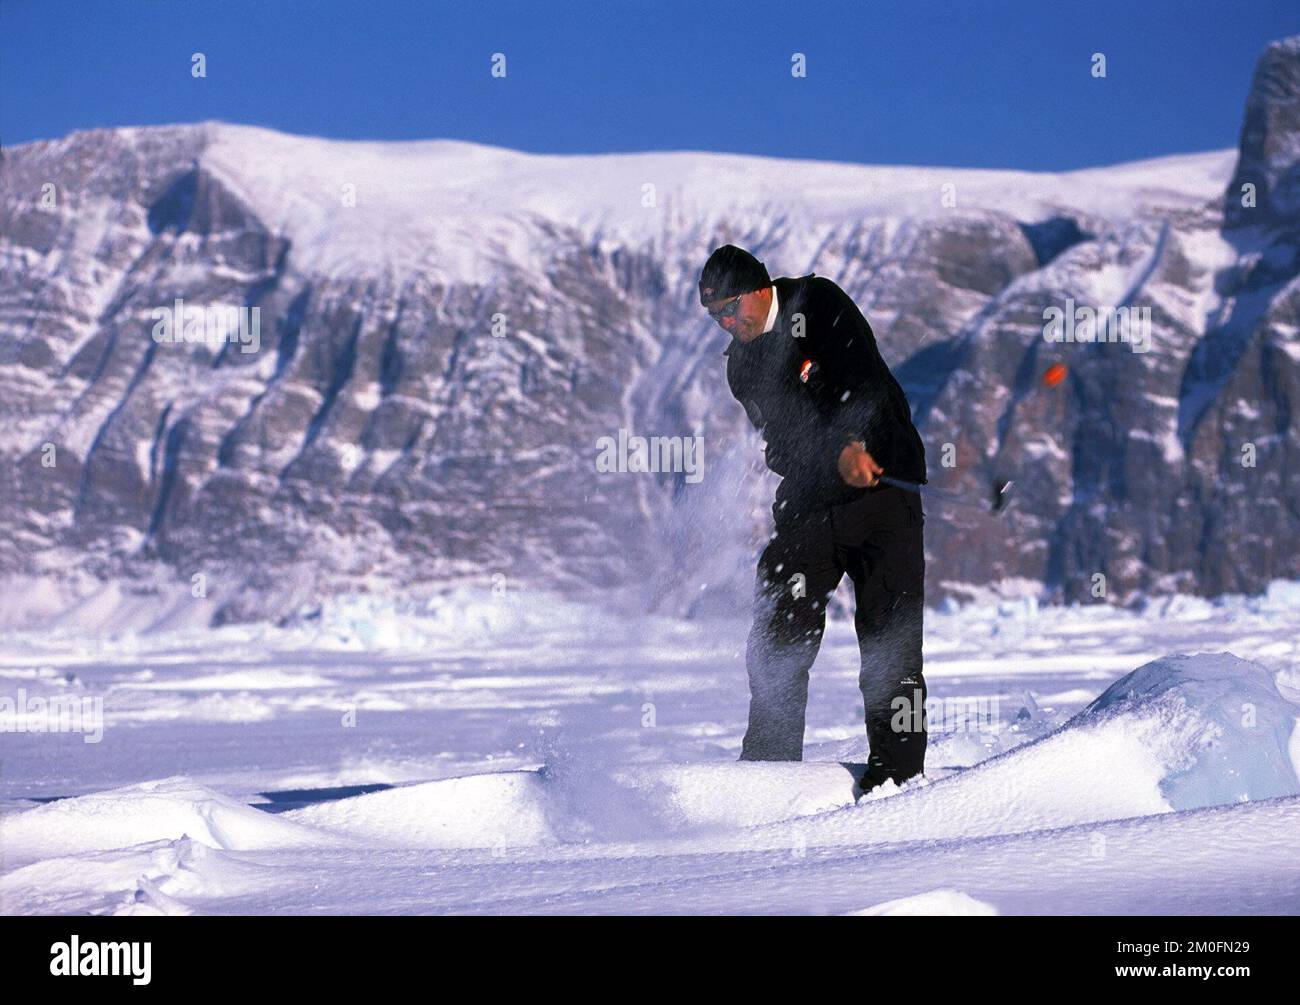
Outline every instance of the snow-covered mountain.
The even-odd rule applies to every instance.
[[[1054,595],[1088,599],[1101,572],[1113,602],[1137,591],[1250,592],[1300,571],[1300,170],[1300,36],[1270,45],[1259,62],[1239,148],[1060,174],[836,164],[696,152],[546,157],[460,142],[358,143],[303,138],[224,124],[91,131],[5,150],[0,170],[0,400],[3,404],[0,564],[14,608],[36,613],[58,603],[32,584],[59,575],[83,592],[100,579],[126,583],[146,606],[206,591],[205,611],[218,621],[275,617],[321,595],[360,590],[411,594],[452,582],[612,593],[629,584],[659,608],[686,611],[744,603],[772,485],[742,411],[727,392],[721,355],[727,338],[697,307],[694,281],[711,248],[729,241],[751,249],[778,275],[828,275],[857,299],[910,397],[929,452],[933,484],[979,495],[994,476],[1016,479],[1016,504],[1002,518],[932,505],[927,538],[933,594],[1011,578],[1039,581]],[[597,471],[599,440],[631,435],[704,437],[704,478]],[[1151,346],[1046,342],[1045,310],[1069,304],[1150,310]],[[258,346],[175,344],[154,339],[159,314],[180,299],[189,307],[259,307]],[[1058,360],[1070,368],[1059,388],[1041,388],[1040,374]]]

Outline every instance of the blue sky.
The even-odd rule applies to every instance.
[[[1300,32],[1300,2],[1184,0],[1052,0],[1048,2],[849,0],[831,2],[554,0],[550,3],[479,0],[404,2],[124,0],[0,0],[0,142],[9,145],[83,128],[223,119],[316,136],[385,139],[458,138],[538,152],[710,150],[857,162],[1063,169],[1235,145],[1254,62],[1266,41]],[[493,51],[506,53],[508,76],[493,80],[488,69]],[[795,51],[807,54],[807,78],[792,78],[789,59]],[[192,78],[189,57],[198,50],[207,57],[207,78]],[[1089,59],[1096,50],[1107,57],[1107,78],[1093,79]]]

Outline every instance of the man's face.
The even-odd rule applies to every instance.
[[[764,287],[742,295],[709,302],[705,305],[710,314],[725,331],[738,341],[746,343],[755,340],[762,334],[771,305],[771,287]]]

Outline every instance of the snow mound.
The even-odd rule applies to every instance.
[[[711,763],[627,766],[611,771],[569,767],[551,776],[550,807],[567,837],[609,840],[642,840],[648,837],[668,837],[682,833],[725,832],[824,813],[853,805],[853,772],[838,762],[812,763],[721,762]]]
[[[850,916],[994,916],[1000,914],[994,906],[955,889],[937,889],[911,896],[884,902],[860,911],[850,912]]]
[[[1271,673],[1262,666],[1227,653],[1167,657],[1148,663],[1114,683],[1065,727],[1106,729],[1111,722],[1143,724],[1152,740],[1151,749],[1166,767],[1160,783],[1161,792],[1173,808],[1179,810],[1300,794],[1300,764],[1292,760],[1292,738],[1300,724],[1300,708],[1281,695]]]
[[[270,878],[265,861],[241,853],[219,850],[187,836],[176,840],[151,841],[126,848],[47,858],[16,868],[0,876],[0,904],[20,906],[21,913],[49,914],[182,915],[196,913],[192,904],[235,896],[246,897],[266,892]],[[281,898],[278,908],[292,911],[294,906]],[[336,854],[338,850],[324,849],[325,854]]]
[[[1282,698],[1268,669],[1226,653],[1158,658],[1120,679],[1088,707],[1051,734],[929,785],[909,785],[895,797],[866,799],[857,809],[769,826],[742,836],[744,846],[838,845],[998,836],[1300,794],[1300,780],[1291,752],[1300,707]]]
[[[305,825],[389,845],[412,848],[447,848],[506,847],[548,844],[556,840],[544,811],[540,777],[536,772],[516,771],[469,776],[403,786],[286,812],[281,817]]]
[[[58,801],[0,818],[0,843],[7,867],[59,856],[128,848],[151,842],[189,838],[214,848],[237,850],[308,847],[331,843],[329,836],[262,812],[179,776]]]
[[[558,771],[514,771],[476,775],[409,785],[291,811],[281,817],[318,829],[400,848],[485,848],[530,846],[561,842],[634,840],[710,830],[733,830],[852,806],[853,772],[839,763],[727,763],[716,764],[646,765],[608,769],[594,766]]]

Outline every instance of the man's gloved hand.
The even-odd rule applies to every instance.
[[[862,441],[853,441],[846,445],[839,454],[838,467],[841,478],[852,487],[874,487],[878,482],[883,470],[866,450],[865,445]]]

